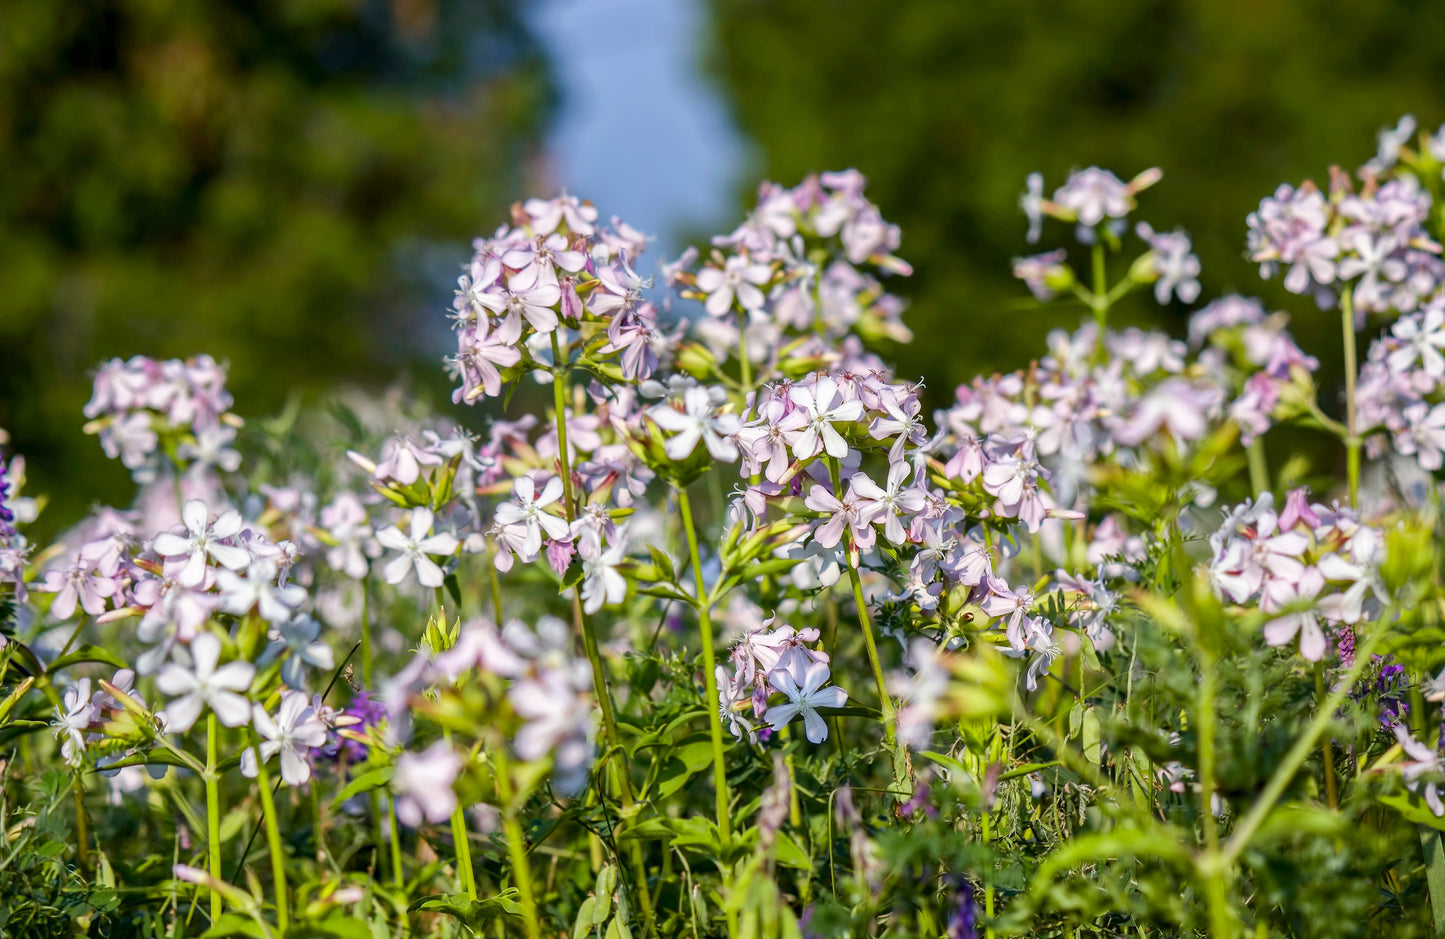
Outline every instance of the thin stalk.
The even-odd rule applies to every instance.
[[[747,315],[745,311],[739,314],[739,350],[741,382],[742,391],[745,396],[752,389],[752,371],[747,342]]]
[[[452,814],[450,823],[457,863],[457,877],[462,883],[469,899],[477,899],[476,879],[472,862],[468,833],[463,807],[459,804]],[[450,730],[443,730],[443,736],[448,745],[453,740]]]
[[[993,865],[991,861],[984,882],[984,893],[985,913],[988,923],[985,928],[985,939],[995,939],[995,934],[992,923],[994,917],[995,897],[993,882]],[[992,842],[991,822],[991,809],[985,805],[981,818],[981,839],[986,846]]]
[[[218,881],[223,879],[221,855],[220,832],[218,753],[218,721],[213,711],[207,715],[207,757],[204,776],[207,812],[207,830],[208,864],[211,877]],[[210,889],[210,912],[212,925],[218,922],[223,910],[222,894],[218,890]]]
[[[578,632],[582,635],[585,653],[591,667],[595,694],[602,714],[604,734],[609,754],[606,762],[610,776],[619,793],[626,818],[635,817],[635,804],[627,765],[620,766],[610,757],[613,753],[625,755],[607,680],[602,664],[594,625],[583,608],[580,583],[573,589],[573,619]],[[554,409],[558,436],[559,470],[563,483],[563,513],[569,524],[575,519],[577,506],[574,499],[565,416],[568,367],[564,363],[557,329],[551,333]],[[628,852],[636,883],[633,893],[638,901],[647,935],[656,935],[641,846],[635,839],[629,842]],[[492,581],[494,607],[500,626],[500,595],[498,581]]]
[[[390,850],[393,882],[396,887],[400,888],[404,887],[403,865],[400,841],[400,832],[395,810],[394,800],[388,798],[388,819],[390,835]]]
[[[861,582],[854,552],[850,549],[847,553],[849,575],[856,607],[863,632],[867,654],[872,669],[885,727],[885,732],[890,750],[896,750],[896,719],[893,705],[886,689],[886,682],[879,657],[867,604],[862,591]],[[830,476],[835,494],[840,492],[840,470],[837,459],[828,457]]]
[[[1247,447],[1248,465],[1253,494],[1257,497],[1270,490],[1270,477],[1262,437],[1256,436]]]
[[[77,866],[82,875],[88,876],[90,868],[88,818],[84,802],[84,782],[81,773],[77,772],[72,775],[72,790],[76,814]]]
[[[1352,294],[1352,287],[1347,285],[1341,295],[1342,321],[1346,391],[1346,421],[1347,473],[1350,504],[1357,508],[1359,503],[1360,455],[1361,441],[1358,434],[1356,410],[1356,340]]]
[[[281,842],[275,804],[270,783],[269,772],[258,749],[256,753],[257,779],[261,799],[274,885],[278,932],[285,934],[289,924],[289,899],[284,854]]]
[[[526,853],[525,838],[520,824],[516,819],[512,802],[514,794],[509,774],[510,769],[504,743],[496,747],[493,753],[497,767],[496,779],[499,795],[502,801],[503,826],[515,884],[518,890],[527,939],[537,939],[541,936],[530,869]]]
[[[1327,800],[1331,809],[1336,811],[1339,807],[1332,738],[1326,735],[1321,743]],[[1317,700],[1322,708],[1326,700],[1326,688],[1324,678],[1324,662],[1315,662],[1314,679]]]
[[[713,755],[713,772],[716,795],[716,820],[722,840],[725,845],[731,842],[729,794],[725,768],[721,720],[717,705],[718,693],[714,671],[715,661],[713,629],[701,563],[697,537],[688,494],[684,488],[676,487],[680,512],[688,543],[696,590],[706,698],[704,703],[708,716]]]
[[[1105,249],[1102,241],[1096,240],[1092,250],[1092,271],[1093,281],[1091,305],[1095,319],[1101,329],[1105,327],[1110,300],[1106,290],[1106,280]]]
[[[1212,856],[1217,855],[1219,846],[1218,830],[1213,810],[1213,800],[1215,792],[1216,762],[1215,744],[1216,726],[1215,698],[1216,686],[1215,656],[1211,650],[1201,648],[1199,658],[1201,677],[1198,686],[1197,704],[1201,822],[1203,827],[1206,850]],[[1215,870],[1211,876],[1223,877],[1222,870]]]

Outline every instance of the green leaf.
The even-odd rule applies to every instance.
[[[679,744],[672,751],[660,774],[658,788],[659,798],[668,798],[685,786],[693,775],[708,767],[711,763],[712,756],[710,736],[698,735]]]
[[[481,930],[486,928],[501,915],[520,915],[520,906],[516,900],[517,888],[510,888],[500,894],[486,900],[474,900],[462,894],[423,898],[413,901],[408,907],[408,912],[436,912],[455,917],[471,929]]]
[[[460,607],[463,603],[459,584],[455,572],[446,575],[444,579],[444,585],[447,592],[457,606]]]
[[[341,804],[357,795],[386,785],[390,780],[394,772],[394,767],[387,766],[370,770],[355,777],[337,794],[333,801],[333,805]]]
[[[814,866],[812,859],[788,832],[778,831],[775,849],[775,858],[778,864],[805,871],[813,870]]]
[[[1435,816],[1419,795],[1407,791],[1377,798],[1379,803],[1392,808],[1409,821],[1438,830],[1445,831],[1445,818]]]
[[[4,744],[33,732],[47,728],[51,726],[48,722],[31,720],[14,720],[0,727],[0,745]]]
[[[266,939],[267,933],[263,926],[250,918],[236,913],[227,913],[222,915],[215,925],[201,934],[200,939],[220,939],[220,937],[241,936],[256,937],[256,939]]]
[[[336,909],[323,920],[292,925],[284,935],[286,939],[322,939],[322,937],[334,937],[334,939],[373,939],[373,933],[365,921]]]
[[[93,645],[83,645],[77,648],[53,661],[50,665],[48,671],[52,673],[76,664],[85,663],[99,663],[106,664],[118,669],[123,669],[128,667],[127,663],[117,655],[104,648]]]

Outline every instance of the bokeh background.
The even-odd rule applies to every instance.
[[[1158,228],[1187,227],[1204,264],[1205,297],[1239,290],[1291,311],[1304,345],[1328,363],[1338,360],[1335,319],[1261,281],[1243,257],[1244,216],[1281,181],[1324,176],[1330,161],[1353,168],[1373,153],[1375,131],[1409,111],[1431,127],[1445,116],[1445,5],[1424,1],[1363,4],[1341,0],[914,0],[34,0],[7,0],[0,12],[0,418],[38,487],[52,495],[51,526],[66,523],[95,500],[124,500],[130,481],[80,430],[93,367],[108,356],[211,354],[228,361],[239,414],[259,417],[341,382],[377,389],[401,380],[449,408],[441,367],[452,283],[475,235],[493,230],[512,200],[565,187],[659,236],[651,265],[737,221],[762,177],[791,184],[812,170],[858,166],[871,180],[869,195],[904,232],[902,252],[918,273],[903,285],[917,342],[891,351],[904,376],[927,376],[935,403],[978,371],[1020,367],[1039,354],[1046,330],[1079,322],[1080,308],[1034,309],[1009,274],[1009,258],[1029,250],[1016,203],[1028,171],[1043,171],[1051,192],[1071,168],[1100,164],[1125,176],[1159,165],[1165,181],[1145,195],[1140,214]],[[1121,316],[1181,333],[1189,307],[1155,308],[1144,293]]]

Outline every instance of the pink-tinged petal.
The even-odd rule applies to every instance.
[[[780,729],[790,722],[801,711],[801,706],[794,703],[784,703],[769,707],[766,716],[769,724],[776,729]]]
[[[189,694],[178,698],[168,703],[163,712],[166,719],[166,731],[173,733],[184,733],[194,725],[202,710],[203,702],[197,694]]]
[[[442,533],[421,540],[418,544],[419,549],[428,554],[449,556],[455,553],[460,544],[456,537],[449,533]]]
[[[408,543],[405,535],[398,529],[393,527],[377,532],[375,537],[383,546],[395,550],[406,550]],[[502,508],[506,508],[506,504],[498,509],[498,517],[500,518]]]
[[[834,548],[841,539],[846,520],[843,514],[836,514],[814,532],[814,539],[825,548]]]
[[[249,689],[255,674],[255,668],[251,663],[242,661],[233,661],[217,669],[211,678],[210,685],[238,692],[243,692]]]
[[[310,779],[311,771],[309,764],[296,750],[286,746],[281,751],[280,755],[281,775],[284,782],[292,787],[303,785]]]
[[[398,584],[405,580],[412,566],[411,556],[405,554],[401,554],[387,563],[383,569],[383,575],[386,582],[393,585]]]
[[[444,582],[443,571],[439,566],[424,555],[418,555],[415,560],[415,567],[418,581],[425,587],[434,588],[441,587]]]
[[[219,516],[212,527],[212,537],[223,539],[232,537],[240,532],[244,524],[242,517],[236,510],[228,510]]]
[[[213,711],[224,726],[231,727],[239,727],[248,723],[252,716],[249,702],[239,695],[226,691],[214,691],[211,696],[209,702]]]
[[[1326,650],[1326,641],[1323,633],[1317,621],[1312,617],[1306,617],[1300,629],[1300,653],[1308,661],[1317,662],[1322,659]]]
[[[825,663],[820,661],[812,661],[807,666],[804,673],[801,691],[801,697],[811,700],[815,694],[829,678],[830,672],[829,666]]]
[[[167,663],[156,676],[156,687],[164,694],[168,696],[175,696],[194,691],[197,685],[194,675],[182,666],[174,663]]]
[[[1282,646],[1291,641],[1299,630],[1299,625],[1296,613],[1273,620],[1265,624],[1263,632],[1268,646]]]
[[[544,507],[557,501],[562,497],[564,488],[561,478],[554,476],[548,480],[536,502],[537,507]]]
[[[186,564],[177,578],[179,583],[187,587],[198,587],[205,581],[207,568],[206,563],[206,555],[203,549],[197,548],[191,552]]]
[[[221,650],[221,642],[217,637],[209,633],[202,633],[193,640],[190,646],[190,651],[194,665],[195,675],[205,678],[210,676],[215,672]]]
[[[840,460],[846,458],[848,454],[848,445],[842,436],[829,423],[821,426],[821,434],[825,449],[828,455]]]
[[[240,768],[241,772],[244,777],[254,779],[259,774],[257,757],[255,747],[245,749],[242,754],[240,761]]]
[[[412,541],[419,542],[426,537],[434,522],[434,516],[431,510],[425,507],[419,507],[414,510],[410,522],[410,533]]]
[[[167,532],[158,534],[153,541],[153,547],[156,553],[162,557],[177,557],[188,554],[193,548],[193,540]]]
[[[209,516],[209,511],[205,503],[198,499],[192,499],[184,503],[181,515],[183,521],[191,535],[198,536],[206,530]]]
[[[277,724],[265,710],[261,704],[257,703],[252,706],[252,723],[258,734],[264,739],[275,740],[281,736],[281,731]]]
[[[827,726],[822,717],[813,708],[805,708],[803,712],[806,738],[813,744],[819,744],[825,741],[828,735]]]
[[[848,696],[846,690],[836,685],[821,689],[811,697],[811,701],[815,707],[840,708],[844,706]]]
[[[243,548],[223,544],[211,543],[208,549],[212,557],[225,567],[234,570],[239,570],[244,568],[249,564],[251,559],[249,553]]]
[[[66,587],[57,594],[51,605],[50,612],[56,618],[62,620],[68,619],[74,614],[77,604],[77,592],[73,586],[68,583]]]

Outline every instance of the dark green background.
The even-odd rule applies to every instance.
[[[186,355],[205,350],[229,361],[239,412],[256,416],[278,408],[291,389],[316,390],[341,381],[381,386],[408,372],[440,398],[449,277],[475,234],[491,230],[505,205],[526,191],[556,99],[541,41],[527,29],[524,2],[443,0],[176,0],[8,0],[0,17],[0,423],[29,458],[39,487],[57,496],[57,526],[97,499],[123,499],[129,483],[79,431],[92,368],[109,355]],[[871,178],[870,195],[905,232],[902,253],[918,271],[905,285],[916,344],[893,351],[903,376],[927,376],[936,402],[978,370],[1017,367],[1039,353],[1046,329],[1079,322],[1081,309],[1032,310],[1009,275],[1009,258],[1028,250],[1016,201],[1028,171],[1044,172],[1050,192],[1072,167],[1099,164],[1126,176],[1157,164],[1165,181],[1145,195],[1141,213],[1159,228],[1187,227],[1204,262],[1205,297],[1237,289],[1293,311],[1304,344],[1326,361],[1325,382],[1338,376],[1336,321],[1259,279],[1243,255],[1244,217],[1280,181],[1323,176],[1329,161],[1354,167],[1372,154],[1375,131],[1408,110],[1430,127],[1445,115],[1445,6],[1437,4],[1191,0],[1066,0],[1046,3],[712,0],[701,58],[759,159],[738,173],[739,213],[762,175],[790,184],[811,170],[857,166]],[[1187,308],[1154,309],[1146,294],[1120,314],[1181,332]],[[1041,250],[1069,233],[1048,228]]]

